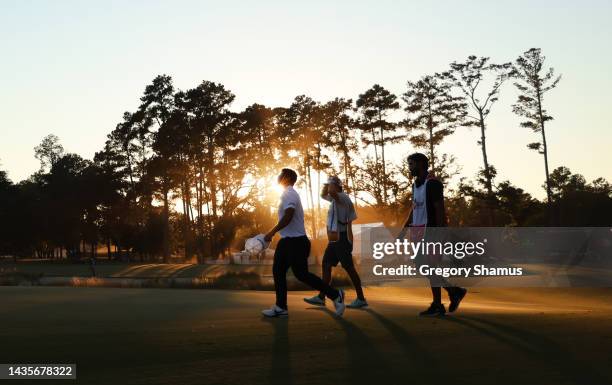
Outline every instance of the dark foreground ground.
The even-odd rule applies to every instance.
[[[272,292],[162,289],[130,289],[51,287],[0,287],[0,363],[77,363],[77,382],[41,380],[32,383],[127,384],[414,384],[612,384],[612,289],[473,289],[458,314],[440,319],[422,319],[414,314],[428,304],[428,290],[422,289],[373,288],[366,291],[371,304],[370,310],[347,310],[343,319],[335,318],[330,310],[314,308],[302,302],[305,292],[290,292],[290,319],[263,320],[259,311],[273,302]],[[11,381],[22,385],[28,381]]]

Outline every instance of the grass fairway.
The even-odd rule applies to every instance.
[[[127,264],[123,263],[98,263],[96,267],[97,276],[101,277],[122,278],[184,278],[215,277],[228,272],[252,272],[271,275],[271,265],[239,265],[191,264],[134,263]],[[91,277],[91,270],[89,264],[85,263],[76,264],[70,263],[38,263],[34,262],[23,263],[5,263],[0,266],[0,275],[4,272],[17,272],[34,275],[73,277]]]
[[[330,311],[309,306],[300,300],[307,292],[291,292],[289,296],[290,319],[263,320],[258,312],[273,302],[273,292],[203,290],[46,287],[0,287],[1,363],[77,363],[77,383],[82,384],[342,384],[604,384],[612,382],[612,371],[609,362],[612,352],[612,289],[472,289],[458,314],[440,319],[422,319],[414,314],[428,304],[428,289],[366,288],[371,310],[347,310],[343,319],[336,319]],[[68,383],[47,380],[39,383]]]

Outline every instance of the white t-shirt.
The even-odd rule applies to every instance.
[[[327,230],[337,232],[335,231],[343,232],[347,231],[348,224],[357,218],[353,203],[348,195],[343,192],[338,192],[339,203],[329,195],[321,197],[331,203],[328,210],[327,219]]]
[[[296,237],[305,236],[306,234],[304,223],[304,214],[300,198],[298,192],[291,186],[286,187],[286,188],[281,196],[281,200],[278,212],[278,219],[280,220],[284,215],[286,208],[294,208],[294,214],[288,225],[279,231],[281,238],[290,237]]]

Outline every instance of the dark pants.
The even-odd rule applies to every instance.
[[[460,288],[454,286],[443,277],[438,275],[431,275],[427,277],[429,281],[432,293],[434,303],[438,304],[442,304],[441,291],[442,286],[446,290],[449,296],[453,295]],[[421,254],[418,254],[415,259],[415,263],[418,267],[425,264],[432,266],[438,266],[442,259],[438,256],[429,256]],[[426,242],[440,242],[444,240],[440,239],[440,233],[433,231],[426,233],[422,233],[418,236],[423,238]]]
[[[325,250],[322,263],[336,267],[340,262],[344,268],[349,268],[354,266],[352,256],[353,244],[349,241],[347,232],[339,232],[339,239],[336,241],[329,241]]]
[[[330,284],[332,280],[332,267],[337,266],[339,262],[347,273],[353,284],[358,298],[365,301],[365,299],[361,285],[361,281],[358,273],[354,265],[352,257],[353,244],[349,241],[347,232],[339,232],[339,239],[336,241],[330,241],[328,244],[323,257],[322,270],[322,278],[325,283]],[[326,295],[320,291],[319,296],[323,300]]]
[[[281,239],[278,244],[275,251],[273,265],[273,272],[276,295],[276,305],[287,310],[287,287],[286,274],[290,266],[293,273],[296,278],[316,290],[323,292],[329,299],[337,299],[339,292],[323,282],[320,278],[308,271],[308,264],[307,260],[310,253],[310,240],[305,236],[300,237],[286,237]]]

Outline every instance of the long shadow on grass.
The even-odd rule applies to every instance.
[[[289,330],[288,319],[276,319],[264,318],[261,320],[268,323],[274,328],[274,339],[272,349],[272,363],[268,377],[270,384],[291,385],[293,382],[291,370],[289,335]]]
[[[541,334],[485,319],[471,316],[462,316],[460,317],[444,317],[444,319],[473,329],[526,354],[534,361],[539,361],[556,370],[566,378],[577,385],[601,385],[609,381],[594,369],[574,359],[571,353],[565,350],[553,340]]]
[[[439,363],[418,341],[403,328],[374,310],[368,308],[363,310],[371,315],[392,335],[394,340],[400,345],[408,358],[405,365],[409,365],[410,381],[418,380],[419,384],[437,383],[444,380]],[[436,373],[435,379],[430,378],[432,373]]]
[[[348,384],[366,384],[371,385],[383,382],[388,383],[394,383],[389,381],[389,376],[398,379],[408,374],[404,373],[399,373],[385,361],[380,352],[375,346],[364,332],[351,322],[343,318],[336,316],[334,312],[324,307],[315,307],[307,310],[317,310],[326,313],[340,324],[347,337],[347,349],[349,362],[348,373]],[[330,370],[337,368],[337,364],[330,361]]]

